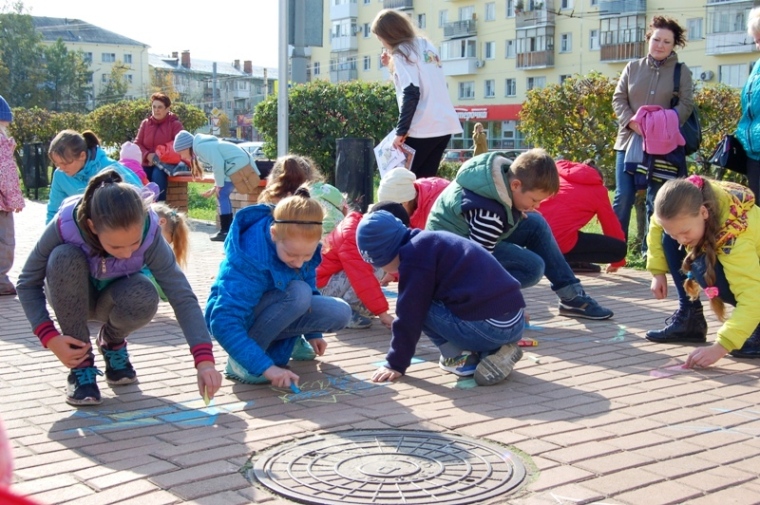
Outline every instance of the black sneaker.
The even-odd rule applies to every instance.
[[[67,393],[66,402],[71,405],[78,406],[85,406],[98,405],[102,403],[100,392],[96,382],[96,376],[104,374],[94,366],[91,367],[71,369],[70,373],[67,380]]]
[[[612,311],[601,306],[592,298],[584,293],[567,300],[559,299],[559,314],[566,317],[576,317],[597,320],[601,320],[610,318],[614,315]]]
[[[105,357],[106,367],[105,375],[107,383],[111,385],[124,385],[133,383],[137,381],[136,373],[129,360],[129,356],[127,352],[126,344],[118,350],[109,350],[102,346],[99,346],[100,353]]]
[[[701,305],[685,305],[678,308],[671,316],[666,319],[666,326],[660,330],[650,330],[646,332],[646,338],[652,342],[661,343],[706,343],[707,325]]]
[[[752,359],[756,359],[760,358],[760,324],[745,342],[740,349],[736,349],[730,352],[731,356],[738,358]]]
[[[219,231],[217,234],[210,236],[210,240],[216,242],[223,242],[225,241],[228,234],[227,232]]]
[[[601,266],[597,264],[585,262],[569,262],[568,264],[574,273],[601,273]]]

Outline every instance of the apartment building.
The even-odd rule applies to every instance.
[[[277,70],[253,65],[251,60],[244,60],[241,67],[240,59],[230,63],[207,60],[192,59],[190,51],[173,52],[170,56],[149,54],[149,65],[156,82],[164,82],[166,75],[170,76],[175,90],[180,94],[180,101],[197,106],[209,115],[213,109],[224,112],[230,120],[230,125],[237,137],[254,140],[259,139],[252,125],[253,108],[268,95],[276,92]]]
[[[696,84],[720,82],[737,88],[742,86],[759,54],[754,54],[754,42],[746,33],[747,14],[760,0],[485,0],[326,0],[324,12],[325,46],[312,49],[311,74],[313,79],[325,79],[335,82],[355,79],[376,81],[388,79],[388,72],[380,64],[381,45],[370,32],[371,21],[382,8],[393,8],[407,13],[425,35],[438,46],[451,98],[463,123],[465,133],[451,140],[451,148],[470,148],[473,123],[480,122],[485,126],[491,149],[507,149],[524,147],[518,127],[521,105],[528,90],[560,82],[568,76],[596,71],[612,77],[617,77],[628,61],[647,55],[645,36],[649,22],[654,15],[668,15],[678,20],[688,31],[688,45],[678,51],[679,59],[691,68]]]
[[[110,78],[113,66],[119,61],[129,67],[129,71],[125,74],[129,84],[127,93],[127,97],[143,97],[150,86],[148,45],[123,36],[77,19],[32,16],[35,29],[43,36],[43,43],[52,44],[61,39],[69,51],[82,50],[92,72],[91,81],[93,92],[88,101],[87,108],[92,110],[96,105],[96,99]]]

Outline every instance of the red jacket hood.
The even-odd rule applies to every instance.
[[[573,162],[565,160],[558,160],[556,164],[560,177],[565,180],[574,184],[579,184],[597,186],[603,183],[602,177],[596,169],[590,166],[577,162]]]

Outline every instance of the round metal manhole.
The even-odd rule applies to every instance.
[[[526,470],[519,458],[502,446],[454,435],[402,430],[361,430],[336,433],[288,443],[262,452],[253,464],[253,474],[260,483],[276,493],[301,503],[324,505],[353,504],[450,504],[461,505],[478,503],[513,492],[525,480]]]

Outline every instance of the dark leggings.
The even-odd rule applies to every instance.
[[[166,197],[168,182],[168,176],[164,171],[157,167],[153,166],[142,166],[150,182],[153,182],[158,185],[160,191],[156,201],[165,201]]]
[[[411,169],[417,178],[430,177],[436,176],[444,152],[452,135],[445,135],[445,136],[430,138],[416,138],[408,137],[404,142],[409,146],[415,149],[415,153]]]
[[[746,165],[747,171],[746,178],[747,176],[747,185],[756,197],[756,205],[760,204],[757,199],[760,198],[759,191],[760,193],[760,161],[752,159],[748,157]]]
[[[158,293],[151,281],[144,275],[139,273],[117,279],[99,292],[91,283],[88,262],[83,251],[74,245],[64,244],[55,248],[48,259],[46,279],[47,294],[63,334],[73,337],[86,343],[91,343],[87,320],[95,320],[105,323],[102,332],[104,343],[110,345],[120,345],[129,334],[146,325],[153,319],[158,307]]]
[[[622,240],[603,235],[578,232],[578,240],[575,246],[571,250],[563,254],[568,263],[614,263],[620,261],[626,257],[627,251],[627,244]]]

